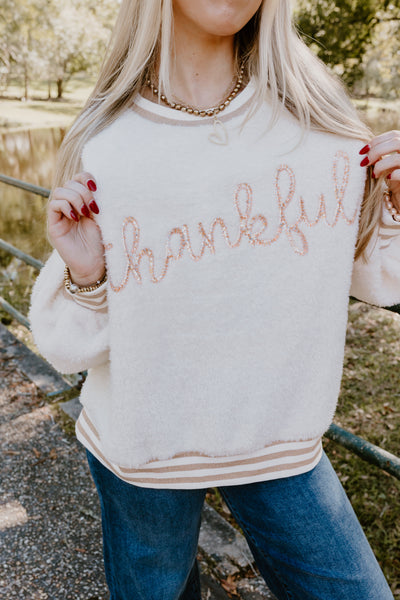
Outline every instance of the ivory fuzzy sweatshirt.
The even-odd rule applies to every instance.
[[[106,460],[128,469],[188,452],[219,458],[254,452],[271,444],[317,439],[328,429],[334,414],[341,381],[349,294],[378,305],[400,304],[400,228],[383,208],[383,221],[370,244],[368,263],[353,262],[365,176],[358,153],[363,142],[312,131],[298,145],[300,128],[292,116],[283,113],[272,130],[266,130],[271,111],[267,102],[241,127],[254,90],[251,83],[222,114],[218,124],[156,104],[138,96],[130,108],[83,146],[82,167],[96,178],[97,190],[94,195],[101,212],[95,217],[102,231],[108,275],[108,310],[90,310],[72,300],[63,287],[63,262],[55,250],[36,280],[31,299],[30,318],[38,350],[64,374],[89,369],[80,398],[100,439]]]

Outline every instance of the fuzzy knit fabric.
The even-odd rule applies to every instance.
[[[62,373],[90,369],[80,397],[100,437],[106,458],[122,467],[133,468],[152,460],[166,460],[180,453],[200,452],[210,456],[227,456],[255,451],[275,442],[303,441],[323,435],[334,415],[341,380],[349,294],[381,306],[400,303],[400,229],[387,215],[370,248],[368,263],[353,262],[365,176],[358,153],[363,142],[314,131],[301,138],[299,125],[289,113],[282,113],[272,129],[267,128],[272,108],[266,103],[242,125],[254,89],[251,84],[222,112],[218,123],[172,110],[138,96],[130,108],[83,146],[82,167],[94,177],[98,187],[94,195],[101,212],[95,217],[102,231],[108,275],[108,311],[94,312],[74,302],[63,289],[63,262],[55,250],[36,280],[31,300],[30,319],[38,350]]]

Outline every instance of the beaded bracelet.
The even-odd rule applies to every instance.
[[[388,190],[384,192],[384,199],[387,209],[391,214],[393,220],[400,223],[400,213],[394,206],[391,200],[392,200],[392,191]]]
[[[94,284],[87,286],[79,286],[71,281],[71,276],[69,268],[66,264],[65,266],[64,273],[64,283],[65,287],[69,292],[73,294],[81,292],[90,292],[95,290],[99,288],[107,279],[107,273],[106,271],[101,279],[96,281]]]

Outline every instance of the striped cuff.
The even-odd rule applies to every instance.
[[[87,292],[81,292],[72,294],[69,290],[65,289],[65,292],[78,304],[86,308],[93,310],[99,310],[107,308],[107,282],[105,281],[100,287],[93,291]]]

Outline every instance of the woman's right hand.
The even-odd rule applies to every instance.
[[[99,210],[88,184],[95,190],[96,186],[92,175],[87,172],[81,172],[76,175],[62,187],[55,188],[48,204],[48,236],[51,243],[58,252],[70,270],[72,281],[78,285],[89,285],[102,278],[105,271],[104,249],[100,229],[93,217],[93,214],[98,214]]]

